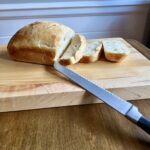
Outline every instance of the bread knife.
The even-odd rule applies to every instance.
[[[113,94],[107,90],[101,87],[95,83],[91,81],[90,81],[84,77],[80,75],[72,70],[62,65],[58,62],[55,62],[54,64],[54,68],[59,72],[63,74],[81,87],[83,88],[90,93],[96,97],[101,100],[108,105],[123,115],[128,119],[144,130],[146,132],[149,134],[150,134],[150,120],[142,115],[139,111],[137,107],[123,99]]]

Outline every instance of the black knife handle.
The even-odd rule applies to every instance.
[[[137,125],[141,128],[146,132],[149,134],[150,134],[150,120],[147,118],[143,116],[141,116],[137,123]]]

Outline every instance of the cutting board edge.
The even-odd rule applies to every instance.
[[[69,106],[82,105],[87,104],[102,103],[102,101],[100,101],[96,98],[87,92],[83,91],[75,91],[77,92],[60,93],[51,94],[43,95],[23,96],[10,98],[0,98],[0,112],[18,111],[25,110],[38,109],[47,108],[51,108]],[[148,86],[133,87],[127,88],[123,88],[109,89],[111,92],[127,100],[135,100],[146,99],[150,98],[150,92],[149,94],[150,89],[150,85]],[[61,96],[61,100],[60,98]]]

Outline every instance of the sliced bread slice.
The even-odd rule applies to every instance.
[[[80,59],[81,59],[82,55],[83,52],[86,47],[86,40],[84,36],[77,34],[72,38],[72,39],[70,44],[64,53],[61,57],[59,62],[63,65],[69,65],[77,63]]]
[[[121,38],[117,38],[119,39],[106,39],[102,40],[102,42],[104,50],[104,54],[106,59],[113,62],[119,62],[125,58],[125,57],[129,55],[130,51],[128,47],[123,41]]]
[[[82,63],[87,63],[94,62],[98,60],[99,60],[100,55],[102,51],[102,42],[99,40],[88,40],[87,43],[85,50],[84,49],[83,55],[80,61]]]

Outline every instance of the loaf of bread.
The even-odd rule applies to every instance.
[[[102,40],[104,52],[105,58],[110,61],[115,62],[119,62],[125,58],[125,57],[129,55],[130,51],[126,44],[125,45],[124,41],[120,38],[116,39],[106,39]]]
[[[80,61],[82,63],[88,63],[98,61],[102,50],[102,42],[99,40],[88,40],[87,43],[85,50],[83,51],[83,55]]]
[[[73,30],[66,26],[65,25],[54,22],[35,22],[26,26],[21,29],[13,36],[8,44],[8,51],[11,58],[18,61],[29,62],[34,63],[51,65],[56,61],[66,48],[70,42],[75,33]]]
[[[83,51],[85,50],[86,46],[86,40],[84,36],[77,34],[72,38],[72,39],[70,44],[60,59],[60,63],[63,65],[69,65],[77,63],[81,59]]]

